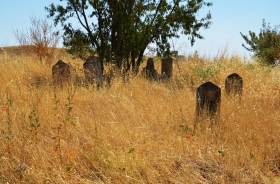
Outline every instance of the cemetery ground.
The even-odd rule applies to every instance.
[[[31,55],[16,54],[7,51],[0,53],[0,112],[1,123],[0,130],[0,183],[188,183],[280,183],[280,67],[264,67],[238,56],[229,56],[223,53],[214,60],[192,55],[173,64],[173,78],[169,81],[151,81],[139,76],[122,76],[112,70],[111,66],[105,65],[104,75],[112,76],[110,86],[104,81],[104,86],[98,90],[94,87],[87,88],[83,84],[82,61],[70,58],[67,54],[61,52],[58,58],[53,59],[52,66],[60,59],[73,65],[74,84],[59,90],[53,90],[51,65],[41,64]],[[210,81],[221,88],[221,112],[219,121],[211,130],[209,121],[206,117],[201,128],[194,133],[193,129],[195,120],[196,98],[196,88],[203,83]],[[238,73],[243,79],[243,90],[241,100],[227,97],[225,93],[225,78],[232,73]],[[160,72],[160,61],[155,58],[155,69]],[[141,66],[141,69],[146,65],[147,57]]]

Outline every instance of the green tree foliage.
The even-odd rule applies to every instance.
[[[275,26],[275,28],[271,28],[269,23],[267,24],[263,18],[262,30],[261,28],[259,35],[253,32],[249,31],[250,38],[249,38],[241,33],[240,33],[243,38],[249,46],[250,47],[248,47],[243,44],[241,45],[250,52],[254,52],[254,56],[255,56],[259,59],[258,61],[262,63],[267,65],[271,65],[275,64],[275,61],[280,59],[280,33],[278,30],[279,26]]]
[[[173,37],[179,38],[179,32],[187,36],[193,46],[195,39],[201,39],[204,37],[198,32],[202,28],[208,29],[210,25],[211,13],[209,12],[203,17],[198,18],[198,13],[204,6],[210,7],[213,4],[202,0],[174,0],[170,1],[164,0],[106,0],[102,1],[98,0],[66,0],[66,3],[58,5],[52,4],[46,7],[49,17],[53,18],[55,25],[59,23],[62,25],[64,32],[64,44],[68,49],[77,50],[81,45],[85,44],[84,49],[90,46],[100,57],[109,61],[114,61],[119,68],[124,67],[127,72],[132,67],[137,72],[145,50],[150,43],[156,43],[158,52],[165,50],[170,51],[169,39]],[[83,29],[78,29],[74,28],[71,22],[72,19],[77,19]]]
[[[63,43],[66,48],[66,51],[74,56],[84,60],[88,57],[89,54],[92,54],[91,55],[95,53],[92,47],[91,46],[90,41],[86,35],[81,31],[80,30],[77,30],[73,31],[69,31],[69,33],[65,34]]]

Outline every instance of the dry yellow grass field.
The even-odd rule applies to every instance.
[[[86,88],[77,84],[59,91],[54,91],[52,85],[51,66],[35,62],[34,57],[1,51],[0,56],[0,116],[1,120],[0,133],[0,183],[83,183],[208,183],[280,183],[280,67],[269,68],[250,63],[241,57],[222,55],[211,61],[205,57],[189,56],[186,60],[182,60],[173,66],[173,77],[171,81],[158,83],[153,81],[149,81],[140,76],[126,78],[127,82],[117,75],[113,78],[111,87],[98,90],[94,88]],[[210,81],[222,88],[221,114],[219,123],[212,129],[208,128],[206,119],[206,128],[196,132],[193,136],[193,129],[195,117],[196,88],[205,81]],[[244,81],[243,95],[241,101],[226,98],[224,86],[225,78],[230,74],[235,72],[240,74]],[[52,64],[61,59],[71,63],[76,70],[75,76],[83,76],[79,71],[82,66],[82,61],[72,59],[62,54]],[[160,63],[156,59],[155,67],[160,72]],[[105,74],[110,66],[105,65]]]

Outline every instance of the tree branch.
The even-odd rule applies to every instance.
[[[73,4],[73,7],[76,15],[80,23],[87,31],[87,32],[91,32],[91,29],[90,31],[89,26],[84,24],[84,21],[83,23],[78,12],[78,10],[75,4]],[[85,15],[84,15],[80,12],[84,18],[85,19],[86,19]]]
[[[161,34],[163,29],[160,29],[161,28],[157,29],[157,32],[156,33],[151,35],[150,40],[153,40],[154,38],[159,36],[159,34]],[[169,14],[170,15],[165,16],[167,17],[171,15],[174,11],[177,5],[177,3],[174,3],[174,5],[172,9]],[[166,25],[168,22],[166,18],[165,21],[161,27],[163,28],[165,25],[166,27]]]

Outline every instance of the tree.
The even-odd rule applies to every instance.
[[[255,56],[259,59],[258,61],[266,65],[271,65],[275,64],[275,61],[280,59],[280,33],[278,30],[279,26],[275,26],[275,28],[271,28],[269,22],[267,25],[266,23],[264,19],[263,18],[262,28],[257,36],[254,32],[249,31],[250,38],[249,38],[241,33],[240,33],[243,38],[249,46],[250,47],[246,47],[243,43],[242,46],[250,52],[254,52],[254,56]]]
[[[94,51],[91,46],[90,41],[87,36],[80,31],[81,30],[77,30],[72,32],[70,32],[64,36],[64,41],[63,43],[66,48],[66,51],[74,56],[75,56],[85,61],[88,56],[89,53],[90,55],[94,54]]]
[[[132,67],[135,72],[138,73],[138,68],[142,60],[145,50],[150,43],[156,43],[158,52],[170,49],[169,39],[173,37],[178,38],[180,32],[188,37],[193,46],[196,38],[201,39],[204,37],[198,32],[202,28],[208,29],[210,25],[211,13],[209,12],[203,17],[199,19],[197,14],[199,10],[206,6],[212,6],[212,3],[206,2],[202,0],[174,0],[169,2],[166,0],[106,0],[102,1],[98,0],[66,0],[66,5],[54,5],[54,3],[45,8],[48,13],[48,17],[53,18],[55,26],[59,23],[62,25],[64,31],[63,36],[65,45],[70,48],[77,47],[75,41],[77,37],[87,38],[85,40],[96,52],[101,58],[115,62],[119,68],[124,68],[126,72]],[[76,18],[83,29],[75,29],[70,21]]]
[[[44,58],[46,58],[49,64],[50,60],[54,53],[54,51],[61,37],[56,33],[53,30],[53,25],[49,23],[46,19],[39,19],[34,16],[30,17],[31,26],[26,32],[17,30],[13,30],[13,34],[17,41],[18,41],[19,45],[24,46],[27,50],[36,54],[42,64]]]

